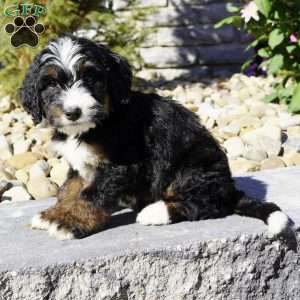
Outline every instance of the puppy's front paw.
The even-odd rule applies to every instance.
[[[75,237],[71,230],[66,228],[62,223],[62,220],[59,220],[55,221],[51,218],[49,214],[49,210],[44,212],[43,212],[34,216],[31,221],[31,228],[34,229],[44,230],[48,231],[49,235],[54,237],[60,240],[65,240],[74,239]],[[51,211],[50,209],[50,213],[51,215]]]
[[[171,222],[170,215],[167,207],[164,201],[159,201],[145,207],[137,216],[137,217],[136,221],[141,224],[144,225],[163,225],[170,224]]]
[[[108,216],[102,209],[93,207],[90,203],[80,200],[73,201],[75,202],[65,204],[61,202],[41,213],[33,217],[30,228],[37,229],[47,230],[50,236],[54,237],[60,240],[68,240],[76,238],[83,238],[102,229],[108,218]]]
[[[48,230],[51,224],[48,220],[44,219],[43,218],[41,214],[37,214],[31,219],[31,223],[30,225],[32,229],[47,230]]]

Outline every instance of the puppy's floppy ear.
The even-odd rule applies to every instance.
[[[130,94],[132,79],[132,74],[130,66],[126,59],[112,52],[109,52],[109,57],[108,62],[109,60],[108,70],[109,74],[108,79],[108,91],[114,106],[115,105],[129,103],[130,99]]]
[[[38,93],[37,85],[39,74],[39,67],[40,55],[38,55],[33,61],[28,69],[24,79],[21,87],[19,90],[19,95],[21,99],[21,102],[24,108],[32,117],[35,124],[40,123],[42,120],[43,115]]]

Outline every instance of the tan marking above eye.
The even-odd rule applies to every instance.
[[[51,105],[49,109],[50,115],[54,117],[61,117],[64,113],[63,111],[59,106],[55,105]]]
[[[58,75],[57,70],[53,67],[51,67],[47,69],[47,75],[52,76],[50,77],[55,77],[55,79]]]

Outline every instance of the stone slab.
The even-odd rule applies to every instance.
[[[264,234],[266,226],[259,220],[235,215],[220,219],[195,222],[185,222],[159,227],[146,227],[134,223],[135,217],[132,212],[124,211],[114,217],[108,229],[85,239],[68,241],[58,241],[49,237],[44,231],[32,231],[26,226],[34,214],[52,205],[56,199],[50,199],[43,201],[29,201],[21,203],[0,204],[0,300],[17,299],[56,299],[108,299],[121,300],[134,299],[159,300],[206,299],[300,299],[300,270],[299,248],[288,246],[282,242],[268,240]],[[244,175],[236,178],[237,186],[246,191],[249,195],[277,203],[293,220],[297,229],[300,224],[300,168],[288,168],[272,171],[267,171]]]
[[[239,36],[234,28],[230,26],[225,26],[219,29],[215,29],[212,25],[192,25],[194,26],[180,27],[160,27],[157,31],[153,33],[148,36],[146,41],[142,45],[142,47],[161,46],[183,46],[206,45],[213,45],[223,43],[228,43],[232,42],[238,38]]]

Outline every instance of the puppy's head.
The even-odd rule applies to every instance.
[[[39,123],[44,117],[55,128],[64,133],[78,135],[102,123],[104,119],[108,118],[111,112],[118,109],[129,102],[132,75],[129,65],[125,59],[112,52],[104,46],[97,44],[86,39],[72,36],[65,36],[52,41],[46,47],[34,60],[27,72],[20,91],[21,100],[25,110],[31,114],[35,123]]]

